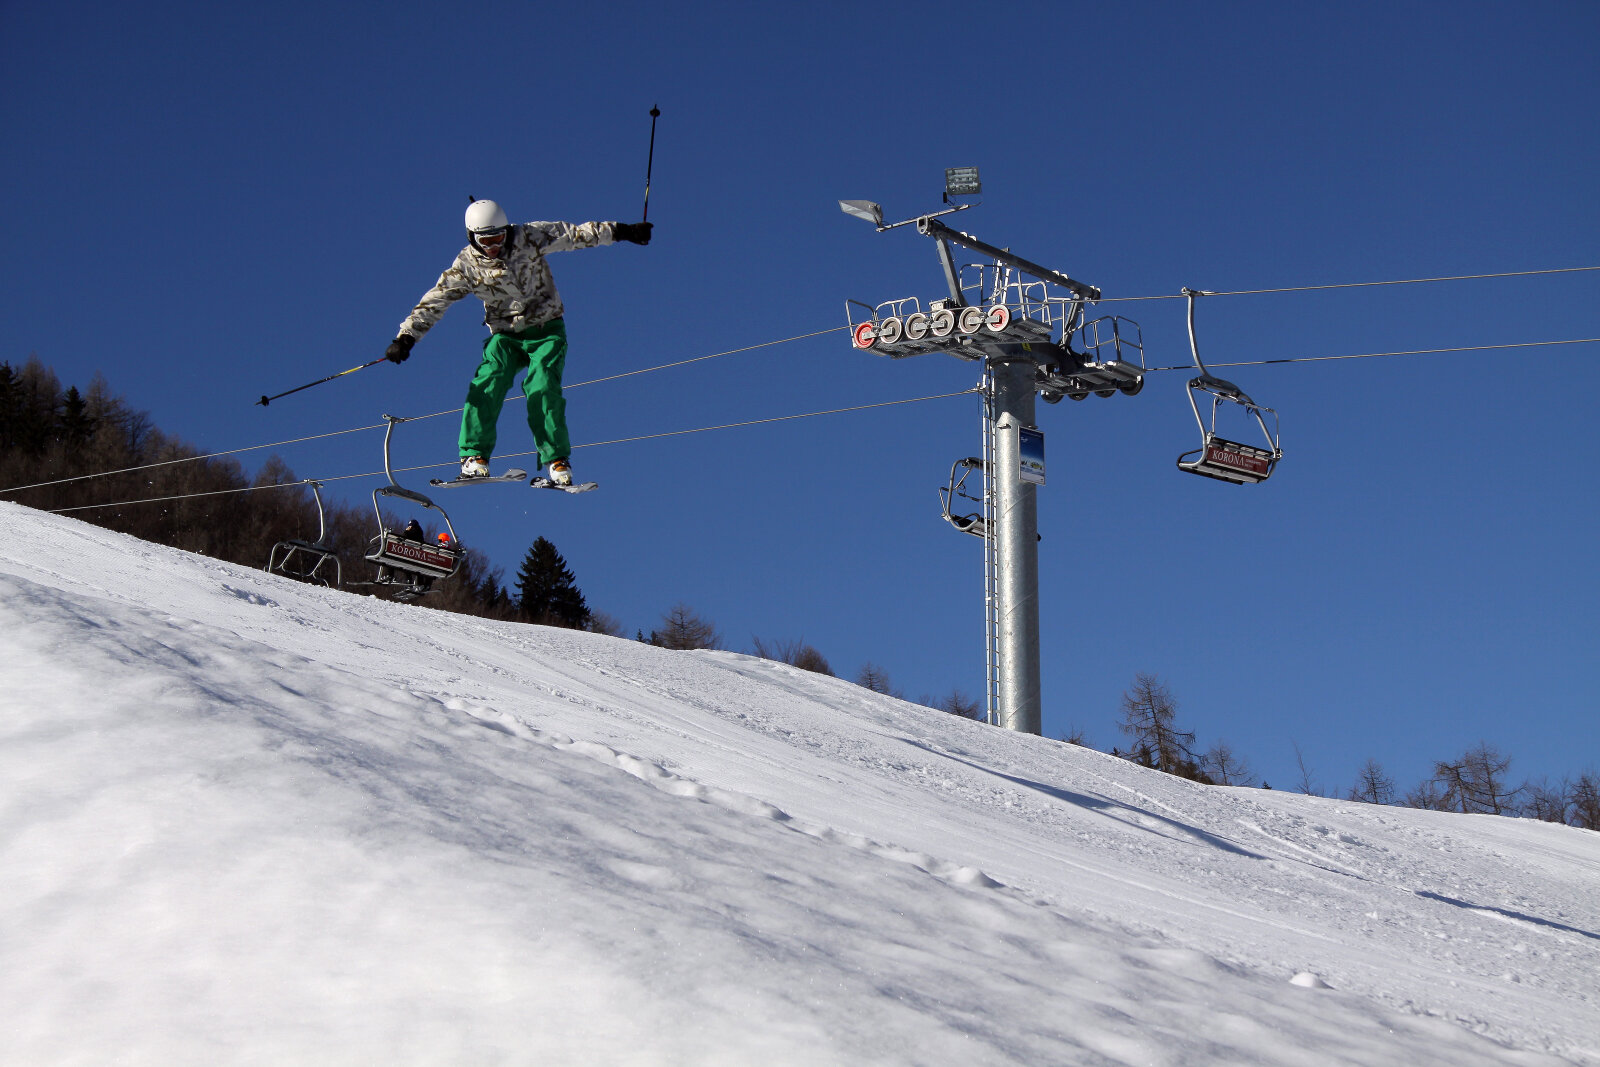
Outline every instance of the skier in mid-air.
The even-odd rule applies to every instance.
[[[559,486],[571,486],[570,446],[561,383],[567,347],[563,306],[544,254],[627,241],[644,246],[650,240],[652,223],[590,222],[575,224],[549,221],[510,225],[502,208],[492,200],[474,200],[464,216],[469,242],[405,320],[384,355],[396,364],[406,361],[415,342],[437,323],[452,303],[470,294],[482,299],[490,335],[483,345],[482,360],[468,388],[459,438],[462,479],[487,477],[497,437],[497,420],[516,375],[526,368],[527,415],[541,465],[548,465],[550,481]]]

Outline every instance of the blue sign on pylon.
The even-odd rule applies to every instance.
[[[1020,473],[1022,482],[1041,485],[1046,483],[1044,436],[1041,430],[1029,427],[1019,427],[1019,445],[1021,469]]]

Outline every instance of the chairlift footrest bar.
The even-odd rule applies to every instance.
[[[453,550],[404,539],[389,531],[384,531],[377,540],[377,547],[364,558],[375,564],[432,578],[444,578],[453,575],[459,564],[459,553]]]
[[[1179,457],[1178,466],[1187,472],[1239,484],[1253,484],[1263,482],[1269,478],[1279,457],[1274,452],[1220,438],[1211,438],[1202,448]],[[1183,457],[1197,454],[1200,458],[1186,461]]]

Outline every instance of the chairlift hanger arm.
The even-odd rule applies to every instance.
[[[917,220],[919,233],[943,239],[984,254],[1048,283],[1059,285],[1085,300],[1099,300],[1102,294],[1100,289],[1077,281],[1057,271],[1042,266],[962,232],[954,230],[931,216],[925,216]]]
[[[1211,291],[1192,289],[1186,286],[1180,291],[1187,299],[1187,323],[1192,355],[1200,376],[1191,383],[1191,388],[1197,386],[1229,398],[1240,400],[1248,405],[1253,403],[1247,395],[1236,385],[1230,381],[1219,378],[1212,374],[1199,355],[1195,327],[1195,304],[1197,296],[1218,295]]]

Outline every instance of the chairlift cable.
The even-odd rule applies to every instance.
[[[154,469],[159,467],[222,457],[245,452],[285,446],[383,428],[384,424],[380,423],[297,438],[163,461],[143,465],[0,489],[0,493],[9,493],[70,483],[77,481]],[[631,371],[564,386],[568,390],[685,365],[848,330],[849,326],[837,327]],[[463,407],[458,407],[413,417],[409,421],[420,421],[443,415],[459,413]],[[505,403],[526,398],[525,392],[506,397]]]
[[[1259,295],[1384,286],[1417,284],[1452,281],[1493,279],[1597,271],[1600,266],[1547,269],[1466,275],[1375,281],[1227,291],[1206,291],[1207,296]],[[1128,302],[1185,299],[1185,294],[1181,293],[1125,297],[1104,297],[1096,303]]]
[[[955,397],[981,392],[981,386],[975,386],[964,390],[921,397],[859,405],[813,412],[767,418],[675,431],[589,443],[575,448],[630,443],[718,430],[730,429],[788,421],[824,415],[853,412]]]
[[[699,362],[821,336],[848,330],[848,326],[831,328],[720,352],[638,369],[576,383],[564,385],[563,392],[586,386],[688,365]],[[412,422],[460,412],[462,408],[458,407],[415,417]],[[526,399],[526,392],[508,396],[502,403],[507,405],[513,401]]]
[[[34,484],[0,489],[0,493],[9,493],[64,484],[89,479],[131,473],[184,463],[223,457],[250,451],[308,442],[362,431],[383,428],[383,423],[335,431],[282,441],[238,448],[201,455],[161,461],[144,465],[65,478]]]
[[[1579,344],[1600,342],[1600,337],[1564,340],[1454,347],[1309,357],[1293,357],[1265,360],[1233,362],[1210,362],[1208,366],[1221,367],[1262,366],[1266,365],[1427,354],[1454,353]],[[1193,371],[1196,367],[1191,363],[1176,366],[1149,368],[1145,373],[1153,373],[1165,371]]]
[[[639,442],[711,431],[746,427],[834,414],[847,413],[970,395],[982,391],[980,386],[954,392],[751,420],[574,445],[574,449]],[[269,489],[301,487],[307,480],[291,482],[124,501],[114,503],[82,505],[50,510],[54,514],[155,502],[163,502]],[[316,478],[323,484],[340,481],[376,477],[387,472],[375,471],[348,475]],[[398,468],[396,473],[407,473],[452,466],[449,462]],[[537,454],[533,451],[501,455],[500,459],[513,459]]]
[[[791,337],[678,361],[621,373],[574,384],[564,387],[569,390],[585,386],[677,367],[730,355],[753,351],[758,349],[816,337],[847,330],[851,327],[845,326],[821,330]]]
[[[324,433],[119,469],[0,489],[5,494],[154,469],[159,467],[223,457],[251,451],[280,447],[383,428],[383,424],[372,424]],[[1600,338],[1582,338],[1569,340],[1327,356],[1213,364],[1220,367],[1232,367],[1422,354],[1432,354],[1588,343],[1593,343]],[[658,371],[847,330],[847,326],[821,330],[796,336],[635,370],[569,385],[570,389]],[[1487,278],[1597,270],[1600,266],[1462,277]],[[1407,284],[1411,282],[1457,280],[1452,277],[1391,282],[1349,283],[1344,286],[1305,287],[1310,288],[1334,288],[1367,285]],[[419,421],[462,411],[461,406],[415,417],[410,421]],[[1212,295],[1301,291],[1295,289],[1207,292]],[[1166,296],[1107,298],[1128,301],[1184,298],[1182,293]],[[1149,368],[1147,373],[1193,369],[1190,364],[1180,366]],[[505,403],[525,398],[525,394],[507,397]]]

